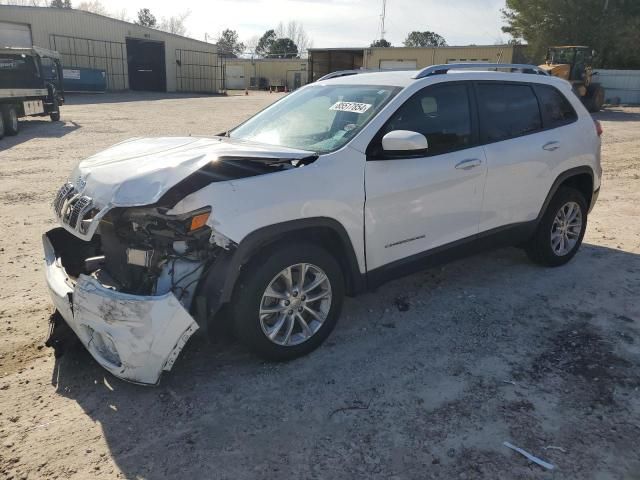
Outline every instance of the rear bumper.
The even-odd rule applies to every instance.
[[[159,296],[142,296],[123,293],[104,286],[93,277],[81,274],[77,279],[72,279],[68,274],[56,242],[60,242],[61,235],[51,235],[56,229],[43,234],[46,280],[53,303],[66,322],[97,362],[116,377],[139,384],[158,384],[162,371],[170,370],[182,349],[190,337],[198,328],[197,324],[172,293]]]

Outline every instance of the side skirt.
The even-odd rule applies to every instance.
[[[389,281],[429,268],[492,249],[517,245],[529,239],[533,234],[538,223],[537,218],[536,220],[504,226],[462,239],[382,266],[367,272],[367,286],[370,291]]]

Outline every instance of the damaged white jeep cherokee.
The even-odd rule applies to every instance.
[[[169,370],[192,333],[215,319],[224,305],[239,338],[255,351],[271,359],[290,359],[312,351],[331,333],[339,315],[344,297],[377,287],[386,280],[487,247],[522,244],[531,258],[542,265],[557,266],[571,259],[581,244],[590,210],[598,196],[601,174],[599,129],[566,82],[546,75],[535,67],[512,65],[445,65],[414,72],[365,73],[319,81],[292,93],[223,136],[208,138],[148,138],[128,140],[81,162],[57,194],[52,206],[61,226],[43,235],[47,281],[56,309],[96,360],[117,377],[144,384],[157,384],[163,370]],[[485,68],[507,69],[511,72],[489,71]]]

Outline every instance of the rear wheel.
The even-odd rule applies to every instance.
[[[539,264],[553,267],[565,264],[575,255],[581,244],[586,230],[588,208],[584,196],[576,189],[569,187],[561,187],[548,206],[542,218],[534,235],[525,248],[530,259]]]
[[[11,105],[3,108],[2,111],[2,117],[4,122],[5,134],[10,135],[15,135],[19,132],[19,128],[18,115],[15,106]]]
[[[1,140],[4,136],[4,132],[5,130],[4,125],[4,121],[2,115],[0,115],[0,138]]]
[[[231,308],[235,332],[238,338],[252,350],[265,358],[273,360],[289,360],[309,353],[319,346],[333,330],[341,310],[344,294],[344,281],[342,272],[336,259],[321,247],[309,242],[295,245],[281,244],[257,258],[247,266],[235,291]]]

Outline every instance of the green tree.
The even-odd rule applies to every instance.
[[[137,13],[137,19],[135,23],[142,26],[154,28],[157,26],[157,21],[155,16],[151,12],[148,8],[141,8]]]
[[[433,46],[437,47],[446,46],[447,44],[446,40],[441,36],[435,32],[427,31],[419,32],[421,31],[412,31],[407,37],[402,44],[406,47],[429,47]]]
[[[217,45],[223,56],[228,57],[236,57],[245,51],[245,46],[239,39],[238,33],[234,30],[229,29],[225,29],[220,35],[216,42]]]
[[[289,38],[279,38],[274,41],[270,44],[268,56],[274,58],[294,58],[298,56],[298,48],[296,44]]]
[[[271,29],[266,31],[258,41],[257,46],[256,44],[255,52],[257,55],[264,56],[268,55],[272,45],[277,39],[277,36],[274,29]]]
[[[52,0],[49,6],[55,8],[66,8],[70,9],[72,8],[71,1],[69,0]]]
[[[529,46],[530,53],[536,61],[543,61],[547,47],[555,45],[588,45],[596,50],[595,65],[600,67],[617,68],[640,68],[640,51],[637,47],[640,43],[640,1],[612,0],[506,0],[506,8],[501,11],[507,25],[501,29],[517,40],[525,40]]]
[[[370,47],[379,47],[388,48],[392,46],[390,42],[388,40],[384,39],[378,39],[380,40],[376,40],[371,43]]]

